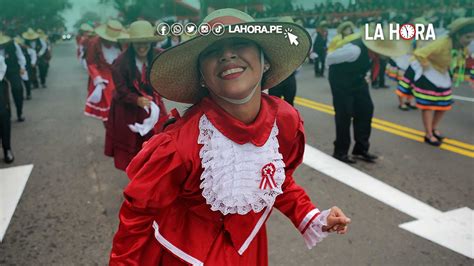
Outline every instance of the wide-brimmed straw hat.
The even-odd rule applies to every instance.
[[[15,38],[14,36],[14,41],[18,44],[23,45],[25,44],[25,40],[22,38],[18,36],[16,36]]]
[[[1,30],[0,33],[0,45],[7,43],[12,39],[9,36],[5,35],[4,34]]]
[[[379,54],[390,57],[395,57],[403,55],[408,53],[412,49],[412,45],[411,41],[402,39],[396,40],[389,40],[389,34],[387,28],[383,28],[384,40],[376,39],[378,40],[368,40],[364,37],[368,35],[365,32],[365,26],[361,30],[362,36],[362,40],[366,47],[370,50]],[[374,36],[375,28],[371,26],[369,28],[369,36]]]
[[[338,25],[337,29],[337,33],[340,34],[346,29],[344,28],[350,27],[352,29],[353,33],[356,27],[353,22],[349,21],[345,21]]]
[[[39,38],[41,36],[31,28],[27,28],[29,29],[27,31],[22,33],[22,37],[26,40],[34,40]]]
[[[447,27],[449,31],[449,34],[452,35],[459,31],[466,26],[474,24],[474,17],[463,17],[455,20]]]
[[[83,23],[82,25],[81,23],[80,29],[81,31],[86,32],[94,32],[94,28],[89,24],[87,23]]]
[[[280,22],[262,22],[256,21],[246,13],[235,9],[226,8],[217,10],[208,15],[203,21],[211,26],[221,23],[226,27],[222,35],[216,35],[211,32],[207,35],[199,35],[172,48],[166,50],[156,57],[152,65],[149,78],[154,89],[165,98],[182,103],[194,103],[199,100],[203,89],[200,85],[200,73],[198,67],[198,60],[200,53],[215,42],[220,40],[237,37],[251,40],[261,47],[270,65],[269,69],[264,75],[262,83],[262,90],[271,88],[283,81],[303,63],[311,47],[310,36],[304,28],[294,23]],[[256,25],[269,27],[270,25],[281,26],[283,33],[229,33],[229,25]],[[291,45],[286,31],[290,32],[297,37],[298,45]]]
[[[107,23],[101,25],[95,29],[96,34],[103,39],[113,42],[118,42],[116,41],[120,38],[124,38],[128,37],[128,35],[124,30],[123,26],[122,25],[119,21],[115,20],[108,20]]]
[[[37,29],[36,33],[37,32],[39,36],[39,38],[46,39],[48,38],[48,35],[41,29]]]
[[[155,29],[150,22],[142,20],[140,21],[136,21],[131,24],[128,30],[129,37],[125,38],[119,38],[118,41],[121,42],[154,42],[166,39],[165,38],[165,37],[160,36],[154,34],[156,33]]]

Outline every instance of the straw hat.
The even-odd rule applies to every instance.
[[[150,22],[142,20],[140,21],[136,21],[131,24],[128,31],[129,37],[127,38],[119,38],[118,41],[121,42],[153,42],[160,41],[165,39],[165,37],[161,36],[155,35],[155,29]]]
[[[81,24],[80,29],[81,31],[86,32],[94,32],[94,28],[90,25],[86,23],[82,23],[84,24]]]
[[[120,38],[124,38],[128,37],[128,34],[124,32],[124,29],[122,25],[119,21],[115,20],[110,20],[105,24],[101,25],[95,29],[96,34],[103,39],[113,42],[118,42],[116,41]]]
[[[341,33],[346,29],[344,28],[350,27],[352,29],[353,33],[356,27],[351,21],[345,21],[338,25],[337,29],[337,33],[339,34],[343,34]]]
[[[449,31],[449,34],[452,35],[460,30],[466,26],[474,24],[474,17],[463,17],[455,20],[447,27]]]
[[[40,37],[38,33],[33,30],[32,28],[28,28],[28,30],[27,31],[22,33],[22,35],[23,39],[28,40],[34,40],[39,38]]]
[[[48,38],[48,35],[41,29],[37,29],[36,33],[37,32],[39,36],[39,38],[46,39]]]
[[[202,36],[200,35],[176,46],[166,50],[156,57],[152,65],[149,78],[154,89],[165,98],[182,103],[194,103],[198,101],[203,89],[200,85],[200,74],[198,68],[198,58],[201,52],[217,41],[236,37],[248,39],[258,44],[263,50],[270,65],[270,69],[265,73],[262,85],[262,90],[269,89],[284,80],[298,67],[303,63],[311,47],[310,37],[306,30],[295,23],[275,22],[258,22],[244,12],[234,9],[227,8],[214,11],[204,18],[203,23],[207,23],[212,26],[219,22],[226,26],[223,34],[218,36],[212,33]],[[229,33],[227,27],[232,24],[258,25],[262,26],[281,25],[284,31],[289,30],[298,37],[299,45],[291,45],[285,34],[275,33],[256,34],[242,33]]]
[[[22,38],[18,36],[16,36],[15,38],[14,36],[14,41],[18,44],[23,45],[25,44],[25,40]]]
[[[408,53],[411,49],[412,45],[411,41],[402,39],[398,40],[390,40],[389,37],[388,31],[385,27],[383,30],[384,40],[366,40],[365,37],[366,36],[365,31],[365,27],[361,28],[361,33],[363,33],[362,40],[365,46],[370,50],[379,54],[390,57],[395,57],[403,55]],[[375,27],[369,27],[369,32],[370,32],[369,36],[373,36],[375,31]]]
[[[320,22],[317,27],[320,28],[327,27],[328,25],[327,21],[325,20],[324,20]]]
[[[12,39],[9,36],[5,35],[4,34],[4,33],[0,31],[0,45],[7,43]]]

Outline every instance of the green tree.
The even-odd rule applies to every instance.
[[[29,27],[47,29],[64,27],[64,20],[59,14],[62,10],[72,7],[68,0],[0,0],[0,27],[8,31],[15,31],[17,32],[22,31]]]

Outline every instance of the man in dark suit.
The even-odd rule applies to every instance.
[[[8,83],[4,79],[7,69],[4,56],[0,54],[0,138],[2,142],[2,146],[4,154],[4,161],[7,163],[12,163],[14,159],[13,153],[12,153],[10,140],[11,134],[10,108],[8,88]],[[0,43],[2,42],[2,38],[0,36]]]
[[[3,55],[7,68],[5,78],[9,81],[13,97],[15,104],[17,116],[17,121],[21,122],[25,120],[22,114],[23,102],[23,86],[21,76],[26,73],[26,60],[22,51],[18,44],[14,43],[11,38],[0,33],[1,36],[3,36],[5,41],[0,44],[0,55]]]
[[[327,49],[327,37],[328,33],[327,28],[327,24],[325,21],[321,21],[323,22],[320,22],[316,30],[316,36],[314,40],[313,47],[313,51],[317,56],[314,60],[314,66],[315,76],[318,77],[323,77],[324,75],[325,64]]]

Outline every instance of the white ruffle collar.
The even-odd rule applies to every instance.
[[[199,153],[204,170],[201,176],[201,182],[200,186],[203,190],[202,194],[213,211],[219,211],[225,214],[246,214],[252,210],[258,212],[273,205],[276,197],[283,193],[281,187],[285,179],[285,166],[282,155],[278,150],[279,146],[277,137],[278,133],[278,128],[275,121],[269,138],[263,146],[258,147],[250,143],[240,145],[229,139],[216,129],[206,116],[202,115],[199,124],[199,134],[198,143],[203,145]]]

